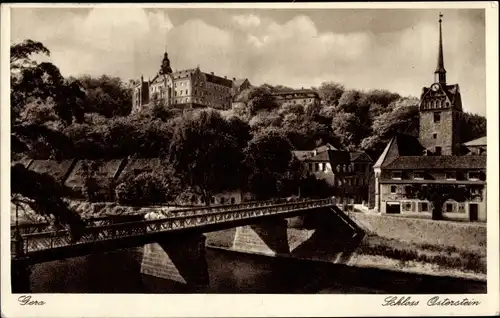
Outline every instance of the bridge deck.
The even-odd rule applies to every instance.
[[[72,242],[67,230],[27,234],[21,235],[22,241],[12,240],[11,252],[13,260],[27,260],[34,263],[87,254],[96,251],[100,251],[137,246],[153,242],[161,238],[173,235],[210,232],[253,223],[260,219],[273,216],[284,216],[289,217],[304,213],[305,211],[334,206],[335,202],[333,198],[312,200],[272,204],[265,202],[239,205],[235,206],[223,206],[181,210],[173,216],[167,216],[157,219],[92,226],[87,227],[81,239],[77,242]]]

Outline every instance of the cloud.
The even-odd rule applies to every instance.
[[[65,75],[76,75],[84,73],[99,75],[104,73],[125,78],[152,77],[158,71],[166,45],[173,69],[195,68],[198,64],[202,70],[224,76],[250,79],[253,84],[278,84],[300,88],[320,85],[323,81],[337,81],[350,88],[367,89],[379,88],[391,90],[401,94],[419,96],[422,86],[432,84],[437,54],[438,33],[435,19],[421,19],[416,22],[384,32],[374,33],[368,28],[351,32],[339,32],[332,28],[320,28],[308,15],[300,14],[286,21],[279,21],[263,15],[249,14],[228,16],[226,21],[220,21],[220,27],[207,23],[202,15],[185,19],[174,25],[165,11],[147,11],[140,9],[95,9],[85,13],[77,12],[57,12],[53,9],[40,12],[24,9],[16,9],[12,16],[13,23],[12,34],[15,39],[33,38],[42,41],[52,52],[52,59]],[[465,110],[485,114],[485,72],[484,57],[479,58],[477,54],[484,51],[484,21],[468,20],[464,16],[448,14],[445,27],[445,65],[450,83],[460,83]]]
[[[64,11],[60,9],[42,10],[18,9],[13,11],[12,41],[16,42],[29,38],[43,42],[52,53],[52,59],[64,75],[71,75],[88,73],[98,75],[106,72],[111,75],[129,77],[141,55],[151,51],[164,50],[167,33],[173,28],[173,24],[164,12],[150,12],[137,8],[96,8],[86,13],[75,13]]]
[[[243,29],[249,29],[257,27],[260,25],[261,21],[259,17],[253,14],[250,14],[246,15],[237,15],[232,17],[232,21],[239,27]]]

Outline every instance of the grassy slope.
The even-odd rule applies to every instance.
[[[443,268],[486,274],[486,266],[487,262],[485,249],[471,250],[461,249],[454,247],[444,247],[437,245],[411,243],[389,238],[381,237],[370,233],[362,242],[356,252],[357,254],[364,255],[382,256],[391,259],[397,260],[404,265],[406,262],[418,262],[438,265]]]

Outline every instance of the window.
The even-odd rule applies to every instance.
[[[446,203],[446,212],[451,213],[449,212],[453,212],[453,203]]]
[[[440,156],[442,152],[441,153],[442,148],[440,147],[435,147],[435,154],[436,156]]]
[[[421,202],[421,206],[420,211],[423,212],[428,212],[429,210],[429,206],[427,202]]]
[[[220,203],[223,204],[224,204],[225,200],[225,198],[223,197],[220,198]]]
[[[424,172],[422,171],[415,171],[414,174],[414,179],[417,180],[424,180]]]
[[[214,204],[215,203],[215,199],[213,196],[211,199],[211,203]]]
[[[412,203],[410,202],[404,202],[403,205],[403,210],[406,211],[410,211],[411,213],[412,209]]]
[[[401,180],[402,176],[402,172],[400,171],[393,171],[392,174],[392,179],[394,179]]]
[[[458,206],[458,213],[465,213],[465,204],[463,203],[459,203]]]
[[[322,171],[326,171],[326,167],[327,163],[323,163],[322,166]]]
[[[396,192],[397,187],[395,186],[391,186],[390,189],[391,194],[395,194]]]
[[[319,169],[319,163],[315,163],[315,171],[318,171]]]
[[[434,133],[433,135],[433,139],[437,139],[437,133]]]
[[[480,173],[478,172],[469,172],[468,175],[468,179],[471,180],[476,181],[480,179]]]
[[[235,202],[235,198],[233,197],[231,197],[231,204],[234,204]]]
[[[445,175],[447,180],[456,180],[456,172],[452,171],[448,172],[446,172]]]
[[[435,112],[434,115],[434,123],[436,123],[440,122],[441,117],[441,113],[439,112]]]

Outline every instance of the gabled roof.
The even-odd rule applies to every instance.
[[[486,146],[487,144],[487,137],[485,136],[478,138],[467,142],[462,145],[466,146]]]
[[[406,134],[398,133],[391,139],[381,155],[378,159],[374,165],[374,168],[383,168],[390,163],[396,159],[401,156],[419,156],[423,153],[424,148],[420,143],[417,138]]]
[[[318,147],[313,150],[314,152],[314,150],[318,153],[323,152],[329,150],[339,150],[333,146],[329,143],[325,143],[327,144]]]
[[[486,156],[475,156],[469,155],[471,156],[403,156],[399,157],[390,163],[384,166],[384,169],[402,169],[400,170],[409,169],[481,169],[486,169]]]
[[[364,152],[358,152],[352,151],[354,152],[350,152],[350,158],[351,162],[360,161],[366,161],[373,162],[373,160]]]
[[[442,92],[444,92],[448,98],[451,104],[451,108],[459,109],[462,110],[461,97],[459,86],[458,84],[451,84],[453,85],[448,85],[442,86],[440,85]],[[421,96],[420,101],[421,99],[421,104],[426,101],[425,100],[427,96],[431,91],[431,87],[423,87]]]
[[[246,77],[245,79],[239,79],[233,80],[233,85],[232,83],[233,88],[238,88],[246,81],[247,81]]]

